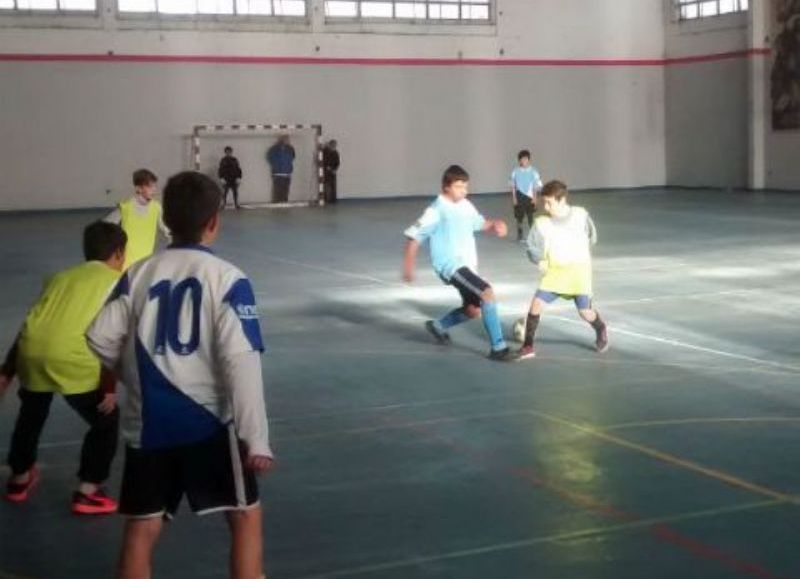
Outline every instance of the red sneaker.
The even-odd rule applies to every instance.
[[[39,479],[39,469],[34,465],[29,472],[29,477],[27,481],[23,483],[16,483],[11,480],[7,481],[5,499],[11,502],[20,503],[27,500],[32,489],[35,486]]]
[[[516,352],[516,360],[520,361],[532,358],[536,356],[536,352],[534,346],[524,346]]]
[[[74,514],[84,514],[88,515],[97,514],[109,514],[117,511],[117,502],[108,496],[102,488],[98,488],[95,492],[89,495],[76,491],[73,493],[71,509]]]

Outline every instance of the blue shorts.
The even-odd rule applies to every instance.
[[[586,294],[574,295],[567,295],[538,289],[534,297],[540,299],[549,304],[559,298],[568,299],[573,300],[577,308],[581,310],[590,309],[592,308],[592,297]]]

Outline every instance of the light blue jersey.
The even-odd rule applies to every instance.
[[[510,182],[513,187],[519,192],[531,198],[535,198],[537,192],[542,186],[541,178],[538,172],[533,166],[530,165],[527,167],[516,166],[512,172]]]
[[[458,202],[454,202],[444,195],[439,195],[418,220],[404,232],[405,236],[420,243],[429,240],[432,266],[437,274],[445,281],[449,281],[455,271],[462,267],[469,267],[472,271],[477,271],[477,252],[474,233],[483,229],[486,220],[468,199],[464,199]]]

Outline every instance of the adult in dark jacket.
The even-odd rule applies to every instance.
[[[267,160],[270,165],[271,169],[273,184],[272,193],[272,203],[284,203],[288,201],[291,178],[293,171],[293,164],[295,157],[295,151],[290,143],[288,135],[281,135],[278,140],[267,152]]]
[[[326,203],[332,204],[337,202],[337,173],[340,166],[340,156],[337,150],[337,141],[332,138],[323,149],[323,160],[324,192],[324,199]]]
[[[225,156],[220,160],[218,171],[218,176],[222,185],[223,191],[223,207],[227,206],[227,196],[229,191],[233,191],[233,196],[234,204],[236,209],[240,208],[238,200],[238,188],[242,178],[242,171],[237,158],[233,156],[233,148],[227,145],[224,149]]]

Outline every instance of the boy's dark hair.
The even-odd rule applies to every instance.
[[[175,242],[180,243],[198,243],[208,222],[222,207],[222,193],[220,188],[214,180],[204,174],[193,171],[184,171],[169,178],[163,192],[163,216],[164,222],[169,229]]]
[[[531,155],[531,154],[529,150],[526,149],[524,150],[519,151],[518,156],[518,161],[523,159],[524,158],[528,158],[530,161]]]
[[[545,184],[540,192],[540,196],[545,197],[554,197],[558,200],[560,200],[567,197],[568,193],[567,186],[563,182],[556,180],[552,180]]]
[[[133,174],[132,178],[134,186],[146,186],[153,183],[157,182],[157,177],[154,173],[147,169],[137,169]]]
[[[458,165],[450,165],[445,171],[442,177],[442,187],[447,187],[457,181],[469,181],[469,175],[465,169]]]
[[[123,229],[118,225],[114,223],[102,221],[95,221],[84,228],[83,235],[83,251],[86,261],[105,261],[112,257],[117,250],[124,250],[127,242],[127,235]]]
[[[227,146],[225,147],[224,148],[224,153],[231,153],[233,152],[233,148],[231,146]]]

